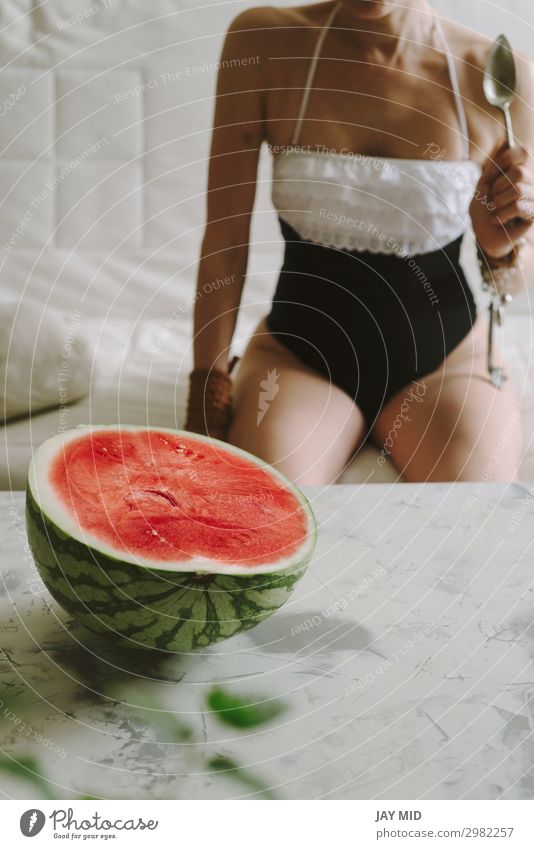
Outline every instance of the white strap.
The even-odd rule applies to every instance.
[[[469,130],[458,77],[456,63],[447,40],[440,21],[438,17],[434,16],[435,27],[441,40],[446,57],[449,71],[450,80],[456,104],[465,156],[466,160],[470,158],[470,153]]]
[[[434,22],[435,28],[441,40],[444,52],[446,57],[451,85],[455,100],[462,139],[466,159],[470,159],[470,146],[468,125],[460,87],[456,64],[439,18],[434,14]],[[310,64],[304,90],[299,113],[291,142],[292,146],[297,145],[306,112],[313,82],[324,41],[328,31],[342,3],[338,2],[332,11],[326,23],[320,32]]]
[[[309,68],[298,117],[291,142],[291,145],[296,145],[300,136],[300,132],[305,115],[312,85],[324,41],[328,31],[338,11],[341,6],[341,2],[338,2],[332,11],[326,23],[320,32]]]

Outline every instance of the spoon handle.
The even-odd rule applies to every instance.
[[[512,148],[515,144],[515,139],[509,105],[504,105],[502,110],[505,118],[506,138],[508,147]],[[523,219],[517,217],[508,222],[513,226],[517,226],[523,223]]]
[[[515,144],[515,138],[510,112],[509,106],[505,105],[503,108],[503,113],[505,118],[506,134],[508,147],[512,148]]]
[[[494,337],[494,331],[495,309],[493,297],[492,299],[491,297],[488,309],[489,314],[488,329],[487,361],[487,370],[491,377],[493,370],[493,359]]]
[[[492,296],[490,300],[489,309],[488,337],[487,360],[487,369],[491,381],[495,388],[500,389],[507,379],[500,366],[494,365],[494,343],[495,327],[496,323],[502,324],[502,307],[498,297]]]

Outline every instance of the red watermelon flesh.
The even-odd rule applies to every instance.
[[[200,558],[252,567],[291,557],[302,545],[308,532],[308,520],[300,502],[291,489],[268,472],[230,446],[227,451],[220,443],[197,439],[193,435],[175,436],[171,433],[157,430],[122,431],[109,429],[87,433],[66,443],[50,465],[50,483],[58,498],[82,529],[110,546],[146,560],[174,562]]]

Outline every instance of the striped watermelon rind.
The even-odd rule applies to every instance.
[[[26,495],[26,524],[29,543],[38,570],[46,587],[61,607],[79,623],[99,634],[126,641],[135,647],[174,652],[186,652],[205,647],[253,627],[270,616],[286,602],[310,561],[316,541],[316,527],[312,510],[306,498],[293,484],[287,483],[308,515],[309,531],[305,544],[292,562],[282,567],[264,565],[234,573],[225,573],[224,569],[187,571],[183,563],[175,570],[168,564],[160,569],[149,563],[132,562],[75,538],[56,524],[38,502],[38,482],[33,458]],[[236,449],[258,464],[258,458]],[[234,448],[222,443],[225,450]],[[275,477],[284,478],[276,470]]]

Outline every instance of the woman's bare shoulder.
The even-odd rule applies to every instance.
[[[232,21],[229,28],[229,33],[243,33],[250,45],[265,46],[272,50],[278,44],[283,44],[293,38],[302,38],[303,29],[312,28],[321,22],[332,2],[324,2],[305,5],[300,5],[282,8],[270,6],[254,6],[239,13]]]
[[[332,4],[331,0],[330,1],[310,4],[301,4],[283,8],[271,6],[253,6],[240,12],[233,20],[232,26],[237,23],[240,27],[247,29],[265,26],[279,27],[312,25],[326,15]]]

